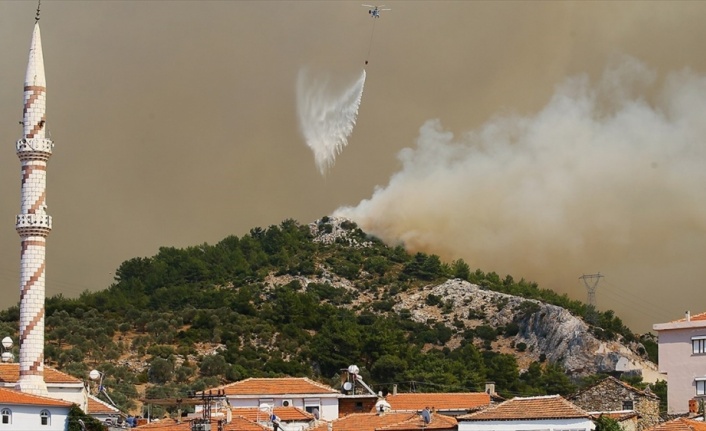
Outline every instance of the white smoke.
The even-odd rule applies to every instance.
[[[337,156],[348,143],[348,139],[353,131],[362,97],[366,74],[364,69],[359,79],[340,93],[334,92],[331,88],[329,80],[324,78],[312,78],[306,70],[302,69],[299,73],[297,85],[297,106],[300,128],[307,144],[313,151],[317,167],[322,175],[333,165]]]
[[[460,137],[444,130],[440,121],[432,120],[423,125],[415,148],[406,148],[398,154],[403,168],[389,179],[389,183],[354,207],[339,208],[334,215],[352,218],[365,230],[390,243],[402,243],[410,250],[437,254],[446,259],[463,258],[474,268],[536,280],[556,290],[586,272],[597,271],[638,275],[632,282],[639,283],[658,272],[672,283],[686,275],[691,280],[703,278],[701,260],[706,248],[706,78],[685,70],[669,74],[658,89],[656,74],[639,61],[627,58],[608,68],[599,82],[592,84],[586,76],[571,78],[560,86],[543,110],[531,116],[501,116]]]

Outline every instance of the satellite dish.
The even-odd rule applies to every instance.
[[[343,389],[346,391],[348,391],[352,390],[353,386],[354,385],[350,382],[345,382],[343,385]]]
[[[11,338],[12,337],[7,336],[2,339],[2,345],[5,349],[9,349],[13,346],[13,342]]]
[[[2,362],[10,362],[13,358],[13,357],[12,353],[8,352],[3,352],[1,356]]]
[[[266,403],[260,404],[260,408],[259,406],[260,411],[266,412],[270,410],[273,407]]]
[[[94,369],[89,374],[89,378],[93,379],[91,380],[95,380],[99,379],[100,375],[100,373],[99,371]]]
[[[350,365],[348,368],[348,372],[355,375],[359,373],[359,367],[355,365]]]

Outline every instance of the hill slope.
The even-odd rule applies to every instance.
[[[528,282],[472,270],[463,260],[444,264],[436,255],[407,254],[401,246],[390,247],[366,235],[351,220],[324,218],[306,226],[290,220],[266,229],[255,228],[241,238],[231,236],[214,245],[205,244],[184,249],[162,248],[154,257],[129,259],[116,270],[116,283],[102,292],[86,292],[74,300],[59,296],[46,299],[46,363],[83,379],[93,367],[104,372],[110,397],[124,409],[136,409],[138,398],[183,397],[189,392],[252,376],[310,376],[337,386],[339,371],[354,363],[360,366],[367,382],[381,390],[397,384],[400,390],[433,391],[479,391],[487,380],[494,381],[501,395],[569,394],[584,377],[600,372],[655,370],[646,358],[649,344],[642,345],[612,312],[601,312]],[[9,333],[17,333],[17,306],[0,313],[0,323]],[[587,316],[596,324],[588,325],[580,317]]]

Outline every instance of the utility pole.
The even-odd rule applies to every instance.
[[[585,274],[578,278],[583,281],[588,293],[588,305],[593,306],[594,310],[596,306],[595,294],[600,278],[605,277],[599,273],[594,274]]]

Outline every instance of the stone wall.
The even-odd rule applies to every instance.
[[[607,378],[597,384],[582,391],[569,398],[576,405],[589,412],[602,412],[628,410],[634,410],[640,415],[637,425],[638,431],[651,427],[660,422],[659,411],[659,398],[653,394],[641,391],[613,378]],[[624,403],[632,401],[632,408],[627,409]]]

